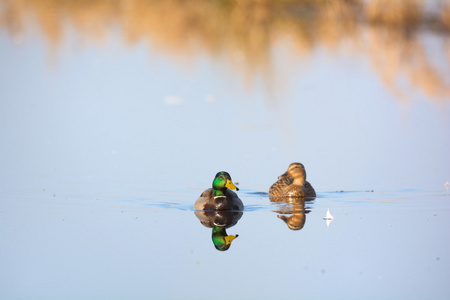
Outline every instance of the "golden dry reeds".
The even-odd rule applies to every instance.
[[[56,50],[74,33],[78,40],[90,43],[104,42],[109,35],[120,33],[124,42],[130,46],[143,42],[148,44],[151,49],[180,60],[187,60],[204,54],[219,58],[246,82],[251,82],[255,76],[273,77],[273,50],[281,39],[289,40],[293,50],[293,60],[300,56],[306,57],[319,46],[332,52],[339,51],[344,43],[347,47],[344,51],[355,51],[370,58],[383,81],[388,87],[407,98],[407,93],[400,81],[404,81],[434,99],[448,99],[450,95],[449,73],[450,62],[446,60],[444,67],[433,65],[432,60],[421,37],[421,31],[439,28],[444,56],[449,55],[450,7],[448,3],[436,10],[438,14],[431,16],[425,14],[423,0],[253,0],[218,0],[212,1],[199,0],[0,0],[0,30],[6,30],[13,39],[19,41],[38,29],[51,48]],[[439,26],[424,26],[431,23]]]

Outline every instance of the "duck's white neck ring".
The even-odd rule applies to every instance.
[[[224,197],[222,198],[226,198],[226,196],[221,195],[219,196],[215,196],[214,199],[220,198]]]

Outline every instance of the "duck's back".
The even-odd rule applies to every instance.
[[[311,184],[307,180],[303,186],[293,184],[295,180],[291,177],[286,177],[281,179],[280,179],[271,186],[269,190],[269,196],[272,197],[316,197],[315,191]]]
[[[213,193],[212,188],[208,188],[210,189],[205,190],[196,201],[194,204],[194,210],[213,210],[206,207],[208,207],[208,203],[211,203],[211,199],[213,199]]]

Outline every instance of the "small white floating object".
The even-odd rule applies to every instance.
[[[446,187],[447,191],[449,190],[450,184],[448,181],[443,185]]]
[[[326,215],[323,219],[326,220],[333,220],[334,218],[331,214],[329,208],[328,209]]]
[[[329,210],[329,207],[326,214],[326,216],[322,219],[326,220],[327,229],[328,228],[329,228],[330,223],[332,222],[334,218],[331,214]]]

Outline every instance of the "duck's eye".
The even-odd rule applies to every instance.
[[[220,179],[225,179],[224,176],[220,175],[222,176],[219,176]]]

